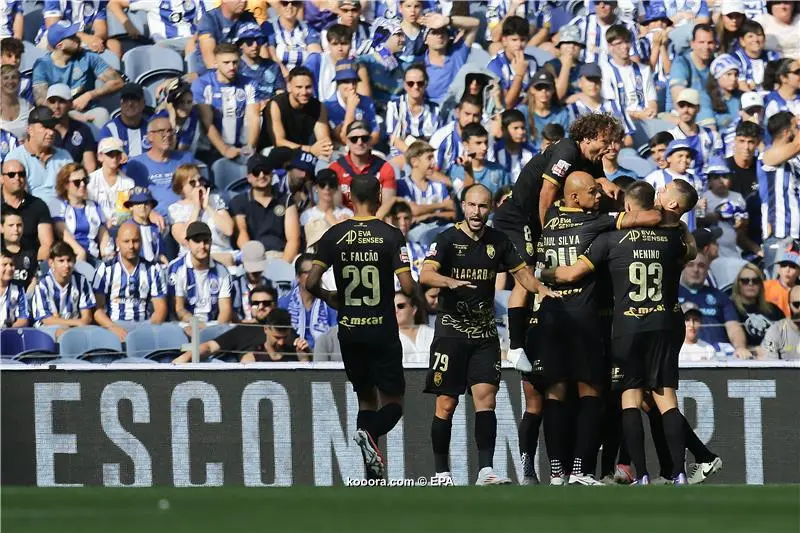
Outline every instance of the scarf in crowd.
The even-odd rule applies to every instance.
[[[315,341],[321,335],[325,333],[330,329],[328,312],[328,308],[321,299],[315,298],[311,309],[310,324],[306,324],[306,310],[300,295],[300,289],[299,284],[295,283],[289,296],[289,301],[288,310],[290,314],[293,326],[300,338],[306,338],[306,331],[310,329],[312,337]]]

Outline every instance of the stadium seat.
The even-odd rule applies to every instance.
[[[635,121],[636,129],[634,133],[634,145],[641,156],[649,152],[649,140],[656,134],[673,128],[674,124],[662,119],[656,118],[642,121]]]
[[[478,43],[473,43],[469,54],[467,59],[467,63],[475,65],[483,66],[487,66],[491,59],[491,57],[487,51]]]
[[[656,165],[651,160],[640,157],[637,151],[631,148],[623,148],[620,152],[618,158],[618,163],[621,167],[629,169],[635,172],[639,178],[644,178],[651,172],[657,169]]]
[[[43,10],[40,7],[23,13],[23,40],[28,42],[33,43],[41,27],[43,26],[44,22]],[[27,2],[23,2],[24,5]]]
[[[119,72],[121,71],[121,65],[119,57],[114,53],[107,49],[100,54],[100,55],[103,60],[111,67],[115,70]]]
[[[134,48],[125,53],[122,59],[124,66],[124,74],[129,81],[139,84],[154,76],[168,74],[172,76],[182,75],[184,71],[184,65],[183,60],[179,54],[173,50],[163,47],[157,47],[153,45],[145,45]]]
[[[55,357],[58,351],[55,341],[51,336],[44,332],[33,328],[9,328],[0,330],[0,354],[2,354],[2,358],[11,358],[22,359],[30,356],[43,355],[48,355]]]
[[[149,28],[147,24],[147,13],[144,11],[134,11],[132,10],[127,13],[130,20],[134,27],[145,37],[149,37]],[[120,21],[109,11],[107,15],[108,31],[109,37],[126,37],[129,35],[121,21]]]
[[[80,358],[88,354],[93,357],[101,354],[120,353],[123,351],[121,342],[115,334],[99,326],[84,326],[76,328],[72,328],[68,330],[61,336],[59,344],[59,355],[63,358]]]
[[[32,72],[33,66],[36,60],[41,57],[48,55],[46,51],[39,48],[27,41],[24,41],[24,50],[19,69],[21,74],[27,74]]]
[[[46,361],[47,364],[55,364],[66,365],[75,364],[92,363],[92,361],[88,361],[76,358],[68,357],[57,357],[59,358],[51,359]]]
[[[554,56],[550,53],[534,46],[529,46],[525,48],[525,54],[534,58],[540,66],[545,64],[545,63],[554,59]]]
[[[152,360],[140,357],[123,357],[112,361],[111,365],[112,364],[152,364],[153,362]]]
[[[250,184],[246,177],[238,180],[232,183],[230,183],[224,191],[229,200],[242,193],[248,192],[251,188]]]
[[[268,263],[266,271],[264,275],[276,285],[286,285],[291,286],[295,278],[294,267],[293,265],[281,259],[271,259]]]
[[[157,360],[167,352],[175,357],[181,352],[181,348],[188,340],[182,328],[177,323],[171,323],[156,325],[145,323],[130,331],[126,339],[126,350],[128,358],[144,358],[150,360]]]
[[[231,160],[224,158],[220,158],[212,164],[211,169],[212,180],[217,190],[222,191],[228,190],[228,186],[246,177],[247,173],[246,165],[240,163],[235,160]]]

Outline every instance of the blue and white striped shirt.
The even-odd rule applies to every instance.
[[[147,139],[147,129],[148,117],[143,117],[137,128],[130,128],[123,123],[121,117],[118,116],[105,124],[100,131],[99,136],[100,140],[111,137],[116,138],[122,141],[126,152],[129,157],[134,157],[143,153],[150,149],[150,143]]]
[[[652,51],[652,43],[655,35],[664,30],[657,29],[649,31],[646,35],[638,39],[637,46],[637,52],[643,63],[649,65],[650,58]],[[665,72],[664,59],[663,54],[660,55],[653,74],[656,87],[662,87],[666,86],[669,80],[669,75]],[[667,49],[668,59],[672,60],[675,56],[675,47],[671,40],[668,40]]]
[[[441,172],[446,173],[456,164],[457,160],[460,156],[463,148],[460,136],[456,128],[457,123],[452,121],[439,129],[432,135],[429,142],[436,151],[436,163],[438,168]]]
[[[387,106],[386,123],[386,130],[389,135],[404,140],[410,135],[418,140],[426,140],[431,138],[440,125],[440,108],[438,104],[428,100],[423,103],[421,111],[416,116],[412,114],[408,104],[408,96],[404,93],[398,100],[390,101]],[[399,155],[400,151],[393,147],[391,156]]]
[[[12,150],[18,146],[18,140],[12,133],[5,130],[0,129],[0,162],[4,161],[5,158],[8,154]]]
[[[76,207],[63,200],[52,204],[52,217],[55,222],[64,222],[67,230],[71,232],[77,242],[93,257],[99,257],[100,253],[97,237],[101,226],[105,225],[106,220],[101,207],[91,200],[87,200],[84,207]]]
[[[101,264],[94,275],[93,288],[95,293],[104,295],[106,300],[105,309],[108,316],[112,321],[134,321],[139,322],[148,320],[150,316],[149,308],[153,298],[166,298],[166,284],[165,275],[160,265],[140,260],[132,272],[127,271],[120,258],[115,259]]]
[[[524,0],[514,14],[523,18],[530,22],[536,28],[542,28],[544,24],[551,21],[552,17],[551,9],[549,2],[541,0]],[[492,31],[495,26],[502,23],[509,11],[512,0],[488,0],[488,6],[486,12],[486,16],[487,24],[485,36],[487,42],[492,42]]]
[[[371,37],[370,30],[370,26],[364,22],[360,22],[355,31],[352,32],[351,47],[351,54],[355,54]],[[321,31],[321,44],[324,52],[330,52],[330,47],[327,37],[328,29],[326,28]],[[337,19],[336,23],[340,23]]]
[[[499,50],[490,61],[487,68],[498,76],[501,85],[504,91],[508,91],[513,82],[515,75],[511,65],[511,61],[503,50]],[[528,65],[528,69],[524,76],[520,93],[517,103],[521,102],[522,98],[530,85],[535,74],[540,67],[537,61],[533,56],[525,55]]]
[[[677,126],[669,130],[675,140],[686,139],[690,145],[696,152],[696,156],[693,161],[693,167],[697,175],[705,175],[705,168],[713,156],[724,157],[724,149],[721,136],[716,132],[707,127],[702,126],[698,126],[698,133],[690,136],[686,134]]]
[[[257,285],[272,286],[272,281],[262,275],[259,283],[254,284],[249,281],[246,274],[233,278],[232,282],[233,298],[233,306],[238,316],[242,320],[249,320],[253,318],[249,298],[250,291]],[[277,307],[277,301],[273,304]]]
[[[487,158],[503,167],[511,178],[512,183],[515,183],[522,169],[539,151],[534,145],[526,141],[520,148],[520,152],[516,154],[509,152],[505,146],[505,139],[495,142]]]
[[[780,59],[780,54],[771,50],[763,50],[759,58],[754,59],[749,57],[740,47],[731,53],[736,58],[740,65],[739,74],[739,80],[743,80],[755,84],[756,90],[760,90],[764,89],[762,85],[766,66],[769,61]]]
[[[576,17],[571,20],[568,24],[576,26],[580,29],[582,42],[586,45],[581,54],[581,63],[600,63],[608,58],[608,44],[606,40],[606,32],[611,25],[621,24],[627,27],[634,37],[639,34],[635,24],[629,21],[619,20],[615,20],[612,24],[607,26],[601,23],[595,14],[589,14]],[[630,56],[637,56],[638,52],[635,46],[631,46]]]
[[[578,100],[566,106],[569,114],[569,122],[571,123],[581,116],[592,113],[607,113],[612,115],[619,119],[622,123],[625,135],[633,135],[635,131],[635,126],[627,113],[622,113],[619,104],[613,100],[604,100],[597,109],[593,109],[587,104],[581,100]]]
[[[171,297],[181,297],[185,299],[185,308],[201,321],[209,321],[216,320],[219,314],[219,300],[232,298],[232,282],[231,277],[227,269],[223,264],[210,260],[210,268],[206,270],[195,270],[192,264],[191,254],[187,254],[171,262],[169,266],[168,290]]]
[[[151,223],[148,225],[139,225],[141,241],[140,255],[145,261],[157,263],[162,253],[162,236],[157,225]]]
[[[762,225],[762,235],[764,240],[770,237],[781,239],[790,237],[796,239],[800,238],[800,156],[796,156],[792,159],[776,167],[763,164],[763,155],[757,159],[757,174],[761,203]]]
[[[0,0],[0,38],[13,37],[13,26],[15,18],[17,14],[22,14],[22,0]]]
[[[108,0],[45,0],[43,11],[43,15],[44,19],[56,17],[74,24],[78,24],[80,31],[84,31],[96,20],[107,20],[107,10]],[[45,35],[47,30],[43,22],[35,41],[37,45]]]
[[[54,316],[64,319],[73,319],[80,318],[82,310],[94,308],[96,303],[90,283],[85,277],[76,272],[72,273],[66,286],[62,286],[54,279],[52,271],[39,280],[35,288],[32,306],[34,319],[37,326],[42,325],[42,320],[49,317]]]
[[[256,104],[255,87],[247,78],[237,75],[232,83],[221,83],[217,78],[217,70],[210,70],[195,80],[191,86],[195,104],[208,104],[213,108],[215,125],[226,144],[237,147],[243,146],[247,143],[245,123],[247,105]],[[258,127],[258,125],[248,125],[248,127]]]
[[[703,16],[708,17],[710,16],[707,0],[661,0],[664,6],[668,17],[674,20],[680,13],[687,13],[693,15],[693,17]],[[677,26],[690,23],[692,19],[683,19]]]
[[[29,319],[30,317],[25,291],[23,287],[12,283],[6,289],[0,296],[0,324],[4,327],[11,327],[16,320],[21,319]]]
[[[266,34],[268,45],[275,48],[277,60],[290,70],[304,63],[308,55],[306,51],[308,44],[320,44],[320,35],[303,21],[298,20],[293,29],[285,29],[277,17],[264,23],[261,30]]]
[[[147,21],[151,39],[158,40],[178,38],[190,38],[196,33],[198,16],[198,2],[202,7],[202,0],[145,0],[131,0],[129,9],[136,10],[143,10],[147,12]]]
[[[417,205],[428,205],[442,202],[449,197],[449,193],[445,184],[441,182],[427,180],[425,189],[419,187],[409,175],[405,175],[397,180],[397,184],[396,195],[401,198],[404,198]]]

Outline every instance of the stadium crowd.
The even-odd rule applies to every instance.
[[[702,200],[686,218],[701,252],[684,269],[680,291],[688,333],[680,357],[693,361],[727,357],[796,359],[799,355],[800,270],[800,5],[791,1],[731,0],[682,2],[495,0],[480,2],[380,1],[108,0],[0,0],[2,211],[1,321],[5,328],[36,327],[58,340],[68,329],[97,324],[124,340],[137,325],[179,322],[188,331],[192,316],[205,324],[270,323],[276,333],[291,325],[297,339],[274,339],[272,360],[311,360],[337,360],[337,312],[305,289],[317,242],[329,227],[354,216],[348,188],[353,175],[373,174],[382,184],[382,202],[377,214],[404,234],[415,280],[436,236],[462,217],[460,195],[471,183],[485,184],[499,206],[530,159],[567,135],[570,124],[585,113],[612,113],[624,124],[624,137],[602,157],[605,177],[621,188],[643,179],[658,189],[676,179],[694,185]],[[406,362],[427,362],[438,288],[410,297],[398,292],[395,303]],[[505,328],[504,302],[499,299],[498,327]],[[512,287],[508,275],[499,289]]]

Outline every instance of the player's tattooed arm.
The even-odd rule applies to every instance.
[[[589,264],[588,260],[584,260],[584,256],[580,256],[578,261],[569,266],[560,266],[543,270],[541,274],[541,281],[550,285],[557,284],[563,284],[574,283],[593,271],[593,267]]]
[[[443,275],[438,272],[438,266],[431,262],[426,261],[420,274],[419,283],[428,287],[445,288],[453,290],[462,287],[473,289],[478,287],[465,280],[458,280]]]
[[[529,268],[524,267],[512,272],[512,274],[517,282],[521,284],[527,291],[534,294],[538,294],[544,298],[548,297],[557,298],[561,298],[561,295],[554,292],[548,287],[541,282],[534,276]]]
[[[637,227],[654,227],[659,225],[662,220],[662,211],[655,209],[650,210],[621,213],[617,219],[617,229],[629,229]]]
[[[330,291],[322,287],[322,276],[326,269],[321,265],[314,263],[307,279],[306,286],[307,290],[316,297],[323,300],[331,307],[338,310],[338,293],[335,291]]]

